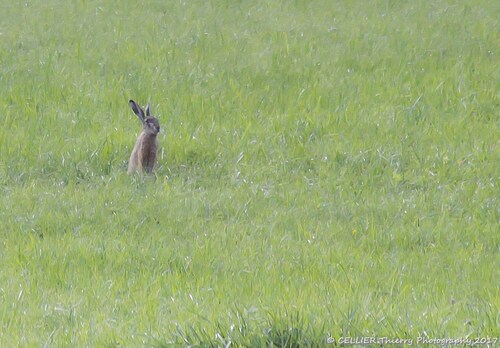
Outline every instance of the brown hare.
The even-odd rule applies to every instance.
[[[145,111],[134,101],[130,99],[129,104],[134,113],[139,117],[143,125],[143,128],[137,139],[129,160],[128,170],[128,174],[139,173],[152,173],[155,167],[157,158],[157,135],[160,130],[160,126],[158,120],[150,114],[149,104],[146,106]]]

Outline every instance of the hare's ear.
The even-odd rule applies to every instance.
[[[145,111],[146,111],[146,115],[147,117],[151,117],[150,108],[149,102],[146,106]]]
[[[131,101],[130,99],[129,104],[134,113],[140,118],[141,122],[144,122],[145,118],[144,112],[138,104],[136,104],[132,99]]]

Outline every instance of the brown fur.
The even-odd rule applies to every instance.
[[[150,115],[149,104],[146,108],[146,115],[141,107],[132,100],[130,100],[129,103],[133,111],[139,118],[143,124],[143,128],[137,139],[136,143],[131,154],[128,167],[128,174],[139,173],[152,173],[155,168],[157,160],[157,135],[160,129],[159,123],[157,119]]]

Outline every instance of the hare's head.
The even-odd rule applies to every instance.
[[[160,127],[159,123],[157,119],[151,115],[150,110],[149,103],[146,107],[145,112],[137,103],[130,99],[129,104],[134,113],[138,116],[141,121],[143,125],[143,131],[147,134],[155,136],[159,133]]]

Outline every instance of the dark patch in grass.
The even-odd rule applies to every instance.
[[[152,344],[156,347],[183,346],[188,347],[266,347],[289,348],[312,347],[322,347],[327,344],[326,339],[329,336],[324,332],[324,328],[317,328],[312,326],[297,312],[291,314],[287,312],[276,315],[270,314],[264,328],[260,327],[251,327],[241,312],[235,311],[238,320],[237,324],[228,325],[220,322],[206,326],[190,326],[185,329],[179,326],[173,335],[172,340],[158,341]]]

